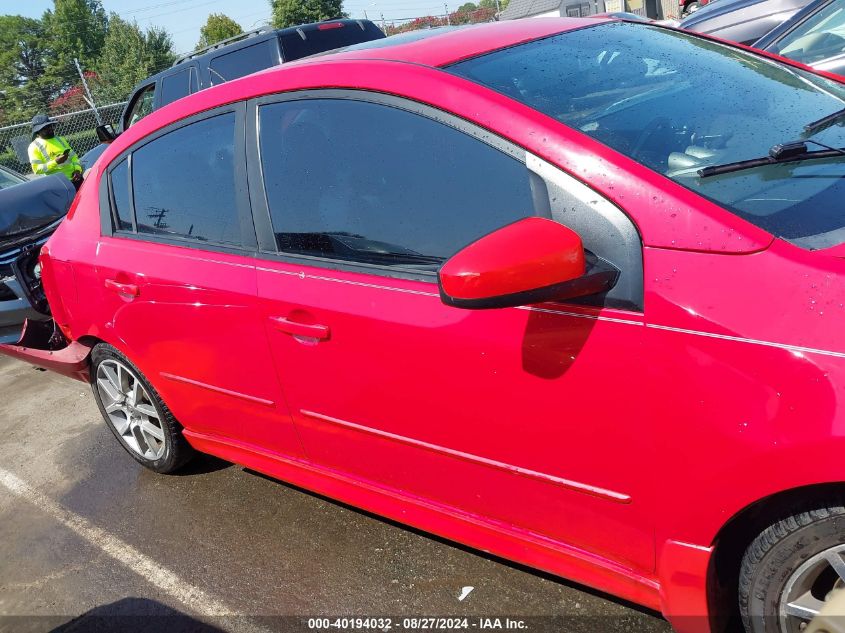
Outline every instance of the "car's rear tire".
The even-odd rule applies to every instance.
[[[699,2],[690,2],[685,6],[684,11],[684,15],[689,15],[697,11],[700,7]]]
[[[194,451],[182,435],[182,429],[158,394],[146,378],[123,354],[109,344],[101,343],[93,348],[91,355],[91,382],[95,399],[106,424],[126,451],[143,466],[159,473],[170,473],[177,470],[193,457]]]
[[[747,633],[799,633],[828,598],[834,589],[845,587],[845,506],[837,503],[799,512],[776,522],[764,530],[751,542],[742,559],[739,580],[739,608]]]

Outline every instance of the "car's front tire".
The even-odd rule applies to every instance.
[[[760,533],[748,547],[742,560],[739,581],[739,606],[745,628],[748,633],[799,633],[819,610],[835,589],[845,587],[845,506],[838,503],[799,512],[774,523]]]
[[[193,456],[194,452],[181,433],[182,429],[153,387],[140,371],[120,352],[109,344],[101,343],[94,347],[91,353],[91,382],[96,402],[109,428],[126,451],[142,465],[158,473],[171,473],[180,468]]]

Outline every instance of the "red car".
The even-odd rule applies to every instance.
[[[255,74],[194,95],[154,112],[118,138],[92,170],[67,218],[42,250],[43,279],[56,327],[28,327],[20,344],[1,351],[92,383],[101,412],[120,443],[138,462],[160,473],[176,470],[196,451],[210,453],[368,510],[660,610],[680,632],[719,631],[740,617],[748,633],[795,633],[845,581],[845,229],[844,86],[793,63],[665,27],[608,20],[555,19],[518,21],[392,38]]]

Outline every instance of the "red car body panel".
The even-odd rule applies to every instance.
[[[523,105],[431,66],[579,26],[575,20],[524,20],[444,34],[416,44],[348,53],[273,69],[195,94],[152,113],[115,140],[91,172],[72,211],[44,249],[45,289],[62,332],[82,346],[104,340],[122,351],[145,373],[179,421],[193,446],[368,510],[575,580],[662,611],[681,632],[709,631],[708,571],[721,528],[743,509],[778,492],[842,479],[841,456],[845,450],[845,336],[840,328],[845,304],[845,260],[824,252],[808,252],[788,244],[613,150]],[[642,237],[646,292],[643,312],[555,303],[487,311],[453,309],[441,303],[436,284],[100,235],[98,185],[106,166],[127,147],[171,122],[223,104],[278,92],[325,87],[351,88],[393,94],[432,105],[493,131],[583,181],[631,215]],[[18,347],[0,350],[25,357]]]

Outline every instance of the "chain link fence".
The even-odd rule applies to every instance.
[[[93,108],[54,116],[57,122],[56,133],[66,138],[79,157],[100,143],[94,130],[98,124]],[[0,165],[24,175],[32,174],[27,151],[31,140],[31,126],[29,122],[0,127]],[[96,108],[103,122],[116,127],[126,102],[121,102]]]

